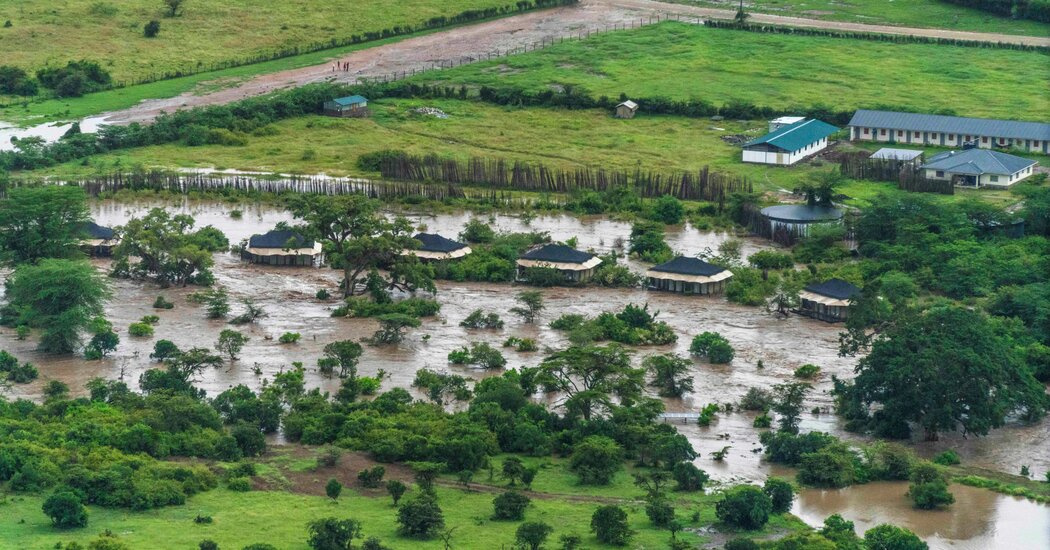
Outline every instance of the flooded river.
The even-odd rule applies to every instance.
[[[365,376],[383,370],[390,376],[383,387],[408,387],[420,367],[478,378],[491,373],[447,364],[447,352],[480,340],[498,347],[508,336],[533,337],[544,347],[558,348],[567,344],[564,334],[549,328],[547,323],[565,313],[593,314],[646,302],[680,337],[674,345],[638,349],[635,356],[669,352],[687,354],[691,338],[702,331],[716,331],[727,337],[737,351],[730,365],[693,364],[694,392],[666,403],[669,411],[694,411],[705,404],[735,402],[752,386],[766,387],[791,380],[794,368],[809,362],[823,369],[806,403],[801,429],[826,431],[851,439],[832,413],[810,414],[814,407],[830,410],[831,375],[850,378],[856,359],[837,357],[838,326],[799,317],[778,320],[761,309],[732,304],[721,297],[691,297],[633,289],[542,289],[547,304],[536,325],[525,325],[508,312],[518,288],[508,284],[442,282],[437,283],[441,313],[410,333],[403,344],[390,347],[367,347],[358,370]],[[282,268],[246,265],[230,254],[219,254],[214,269],[218,282],[230,292],[234,315],[239,314],[238,299],[250,297],[269,314],[256,324],[238,328],[251,338],[238,360],[206,373],[196,383],[212,396],[239,383],[258,390],[263,380],[301,360],[307,367],[307,386],[336,391],[339,380],[322,378],[314,366],[323,346],[331,341],[364,338],[376,331],[375,321],[329,317],[338,301],[318,301],[313,295],[323,287],[335,294],[339,273],[325,268]],[[198,289],[159,289],[153,284],[112,279],[113,295],[106,312],[121,336],[121,347],[103,361],[41,356],[30,341],[16,341],[10,329],[0,329],[0,347],[40,367],[41,381],[12,388],[12,395],[38,399],[44,381],[60,379],[80,394],[91,377],[125,378],[133,387],[142,371],[155,366],[148,358],[156,339],[169,339],[181,347],[212,346],[225,321],[206,320],[202,308],[188,302],[187,296]],[[841,491],[806,491],[796,505],[796,514],[815,524],[836,511],[857,522],[859,530],[886,521],[905,525],[931,541],[955,548],[1048,548],[1044,546],[1009,546],[1011,533],[1045,529],[1049,508],[964,487],[955,487],[958,502],[950,512],[912,513],[899,484],[872,484]],[[698,463],[718,481],[760,480],[772,471],[762,460],[752,413],[720,414],[712,426],[678,425],[701,455]],[[1037,476],[1050,468],[1050,422],[1035,426],[1012,425],[981,438],[946,437],[935,444],[916,443],[917,452],[926,456],[954,447],[967,463],[1015,473],[1026,463]],[[93,217],[102,225],[118,225],[156,205],[196,216],[199,225],[214,224],[234,243],[269,229],[281,221],[293,221],[289,213],[270,206],[179,202],[132,204],[102,201],[92,204]],[[527,224],[519,217],[496,215],[490,220],[500,231],[547,231],[555,241],[578,237],[580,247],[609,252],[630,234],[629,223],[594,217],[540,216]],[[691,255],[715,247],[731,236],[684,227],[668,232],[668,243],[677,251]],[[429,231],[453,237],[472,216],[468,212],[409,216]],[[463,329],[458,323],[476,308],[502,315],[507,327],[497,331]],[[150,313],[161,317],[154,339],[128,337],[127,325]],[[526,353],[504,350],[510,367],[538,365],[544,352]],[[303,339],[296,345],[280,345],[276,338],[285,332],[300,332]],[[177,305],[174,310],[154,310],[150,305],[159,294]],[[750,238],[743,240],[744,256],[769,245]],[[731,445],[727,460],[714,463],[708,454]],[[1012,523],[1018,516],[1030,519],[1020,531]],[[235,208],[244,212],[240,220],[228,215]],[[99,269],[108,269],[108,260],[94,260]],[[645,266],[632,263],[631,268],[641,272]]]

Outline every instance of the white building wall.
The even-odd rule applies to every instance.
[[[742,158],[743,162],[757,163],[779,165],[792,165],[808,156],[812,155],[826,148],[828,143],[826,137],[820,140],[810,144],[800,150],[791,152],[776,152],[756,151],[745,149],[743,151]]]
[[[1047,154],[1050,150],[1050,141],[1044,140],[1030,140],[989,136],[910,131],[859,127],[850,127],[850,140],[855,141],[896,142],[902,144],[912,144],[951,147],[962,147],[964,142],[973,141],[981,148],[987,149],[996,148],[1014,148],[1031,152]]]

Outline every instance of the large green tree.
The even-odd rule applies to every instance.
[[[81,344],[80,333],[92,326],[92,321],[103,314],[103,304],[109,294],[107,280],[87,262],[82,260],[45,259],[34,265],[26,264],[18,266],[6,284],[6,304],[3,310],[3,323],[14,326],[23,325],[41,329],[40,350],[56,353],[73,353]]]
[[[78,244],[82,237],[83,226],[89,219],[85,193],[78,187],[54,186],[11,188],[6,199],[0,199],[0,259],[13,264],[37,261],[44,258],[69,258],[78,255]]]
[[[927,439],[936,439],[938,433],[959,430],[966,434],[985,435],[990,429],[1002,426],[1013,413],[1036,419],[1046,413],[1048,398],[1042,385],[1037,382],[1025,360],[1024,349],[1017,344],[1017,325],[962,306],[938,305],[923,312],[914,312],[899,318],[873,340],[870,354],[861,359],[856,368],[857,375],[852,383],[836,383],[840,409],[882,435],[907,436],[910,423],[921,427]]]
[[[323,242],[327,259],[331,265],[342,270],[344,275],[342,286],[344,297],[370,292],[375,298],[384,299],[384,292],[395,289],[411,292],[421,289],[434,292],[433,269],[412,255],[401,255],[402,250],[415,248],[418,244],[411,236],[412,224],[402,216],[390,220],[380,212],[380,202],[361,195],[320,196],[316,195],[304,195],[295,198],[291,205],[293,215],[304,222],[298,229],[304,234]]]
[[[154,208],[141,218],[134,218],[120,229],[121,243],[113,250],[114,262],[113,275],[140,278],[150,277],[163,286],[195,284],[210,284],[213,278],[209,270],[213,263],[212,253],[227,249],[229,245],[227,238],[216,228],[209,226],[194,230],[195,219],[188,215],[172,215],[160,208]]]
[[[590,420],[593,416],[609,409],[614,395],[623,404],[628,404],[640,397],[644,384],[645,370],[633,368],[627,351],[621,346],[614,344],[606,346],[574,346],[552,353],[541,363],[537,380],[548,392],[560,392],[566,395],[564,406],[571,415]]]

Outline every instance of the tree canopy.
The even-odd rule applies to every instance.
[[[48,185],[37,187],[22,187],[11,189],[6,199],[0,199],[0,259],[13,265],[36,262],[45,258],[70,258],[78,255],[78,246],[83,234],[84,224],[89,221],[85,192],[78,187]]]
[[[114,249],[113,274],[117,276],[141,278],[151,277],[162,286],[197,284],[208,285],[214,280],[209,270],[213,264],[212,253],[225,250],[230,246],[227,238],[218,230],[209,225],[194,231],[195,219],[188,215],[172,215],[160,208],[153,208],[143,218],[134,218],[118,229],[121,235],[121,242]]]
[[[10,326],[25,325],[42,330],[39,344],[40,350],[56,353],[72,353],[81,345],[80,333],[92,326],[92,320],[103,315],[103,304],[109,295],[108,284],[105,278],[94,269],[90,263],[82,260],[44,259],[35,265],[25,264],[18,266],[6,284],[7,303],[2,310],[3,323]]]

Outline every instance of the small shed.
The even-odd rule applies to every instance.
[[[412,238],[422,244],[416,249],[406,249],[402,251],[401,255],[412,255],[424,261],[445,261],[460,258],[471,253],[471,248],[466,244],[449,239],[438,234],[418,233]]]
[[[354,95],[326,101],[324,104],[324,114],[329,116],[344,117],[350,117],[365,116],[368,114],[367,105],[368,103],[365,97],[358,95]]]
[[[899,161],[907,165],[917,166],[922,164],[924,151],[920,150],[916,150],[893,148],[881,148],[868,158],[879,160]]]
[[[630,119],[634,117],[638,109],[638,104],[630,100],[625,100],[616,106],[615,113],[616,118],[626,119]]]
[[[724,291],[726,283],[733,275],[731,271],[720,266],[711,264],[697,258],[679,256],[667,262],[653,266],[645,273],[649,289],[702,295],[713,294],[718,294]]]
[[[586,252],[576,250],[563,244],[547,244],[528,251],[520,256],[517,261],[517,279],[522,282],[527,280],[526,273],[529,268],[549,268],[557,270],[564,276],[567,282],[584,282],[592,276],[597,266],[601,263],[601,259],[594,255]]]
[[[800,293],[800,306],[797,313],[828,322],[841,322],[847,319],[851,299],[860,293],[860,288],[841,279],[834,278],[823,282],[807,285]]]
[[[80,242],[80,246],[83,251],[92,256],[103,257],[111,256],[113,248],[119,244],[119,240],[115,232],[112,228],[99,225],[93,221],[89,221],[82,225],[82,232],[85,237]]]
[[[246,247],[242,251],[241,258],[255,264],[262,264],[278,266],[312,266],[320,255],[322,250],[321,244],[305,238],[301,235],[291,230],[273,230],[262,235],[256,234],[251,236]]]

